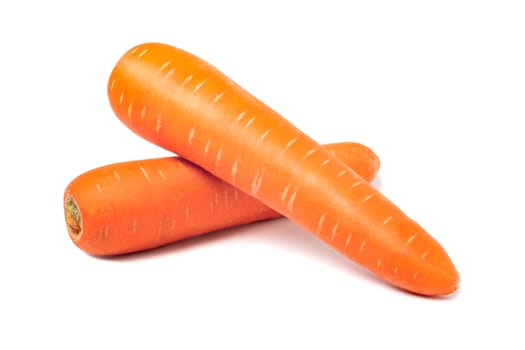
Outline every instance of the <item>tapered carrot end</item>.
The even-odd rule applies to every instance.
[[[441,271],[435,275],[435,283],[432,288],[424,293],[424,294],[432,296],[436,296],[449,295],[455,292],[459,287],[460,278],[458,272],[452,264],[446,269]]]
[[[440,288],[436,288],[436,295],[446,295],[454,293],[459,287],[460,279],[459,273],[451,261],[449,259],[449,264],[443,270],[441,280],[442,278],[442,282]]]
[[[383,263],[384,258],[380,260],[381,264],[377,263],[375,272],[383,276],[393,284],[405,290],[416,294],[428,296],[443,296],[453,294],[459,287],[460,279],[459,274],[456,268],[445,249],[430,235],[421,229],[418,234],[411,235],[403,244],[399,251],[400,255],[396,258],[392,258],[393,265]],[[389,248],[381,247],[384,252]]]
[[[413,291],[419,294],[431,296],[443,296],[453,294],[459,287],[460,279],[458,271],[446,253],[443,250],[442,254],[437,254],[432,257],[429,257],[424,269],[421,272],[413,274],[412,279],[416,282],[414,285]]]

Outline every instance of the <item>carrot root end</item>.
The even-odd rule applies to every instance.
[[[65,200],[64,208],[65,212],[65,218],[68,232],[71,238],[77,241],[81,238],[82,234],[82,219],[79,207],[75,200],[72,196],[67,196]]]

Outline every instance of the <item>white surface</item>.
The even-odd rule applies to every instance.
[[[63,345],[78,349],[136,348],[149,349],[268,349],[285,348],[346,349],[389,348],[418,349],[473,348],[482,345],[503,349],[524,349],[523,324],[523,235],[523,177],[525,94],[525,13],[523,1],[350,1],[297,2],[165,1],[106,2],[13,1],[0,4],[1,183],[0,258],[0,348],[58,348]],[[369,145],[381,156],[382,166],[376,186],[443,243],[461,273],[461,290],[451,298],[439,300],[417,297],[384,285],[285,219],[234,229],[144,254],[117,259],[96,259],[81,252],[69,240],[62,215],[62,194],[68,182],[85,170],[116,161],[162,156],[168,153],[140,139],[125,128],[111,112],[106,95],[107,77],[119,57],[135,43],[158,41],[179,46],[204,57],[320,142],[354,140]]]

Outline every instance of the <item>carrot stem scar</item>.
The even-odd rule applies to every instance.
[[[65,200],[64,206],[65,212],[65,218],[68,232],[72,238],[76,240],[80,239],[82,232],[82,219],[80,211],[77,204],[72,196],[67,196]]]

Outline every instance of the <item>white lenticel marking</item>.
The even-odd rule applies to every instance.
[[[204,150],[204,154],[207,155],[209,151],[211,143],[210,139],[209,141],[208,139],[207,142],[205,144]]]
[[[326,210],[320,217],[318,221],[317,228],[317,234],[319,234],[326,217],[327,213]]]
[[[127,112],[128,116],[128,119],[132,120],[130,119],[132,119],[133,109],[133,103],[130,103],[128,106]]]
[[[381,223],[384,225],[385,225],[392,220],[393,216],[394,215],[392,215],[388,217]]]
[[[160,67],[159,71],[162,71],[169,66],[171,62],[169,60],[167,61]]]
[[[362,185],[363,181],[359,181],[361,180],[357,181],[349,188],[353,189],[361,185]]]
[[[159,132],[161,128],[162,119],[162,115],[159,113],[157,116],[155,128],[156,133],[160,133]]]
[[[297,142],[297,138],[294,138],[287,142],[287,143],[281,151],[278,157],[282,156],[293,144]]]
[[[365,203],[369,200],[375,195],[371,194],[369,195],[368,195],[363,199],[362,203]]]
[[[352,234],[350,233],[347,237],[345,241],[344,251],[346,254],[346,252],[348,248],[352,238]]]
[[[121,179],[120,174],[116,171],[118,170],[113,170],[113,173],[114,177],[118,180],[116,181],[120,181]]]
[[[405,247],[412,243],[415,238],[416,238],[417,234],[418,233],[411,235],[407,240],[404,245],[404,247]]]
[[[425,258],[428,254],[428,250],[427,250],[425,251],[424,251],[420,257],[420,260],[426,259]]]
[[[331,241],[334,241],[337,234],[337,230],[338,230],[340,223],[341,222],[337,222],[333,227],[331,231]]]
[[[294,138],[292,139],[285,145],[284,150],[286,150],[292,146],[293,144],[297,142],[297,138]]]
[[[141,57],[145,55],[149,50],[150,49],[146,48],[144,49],[136,56],[140,58]]]
[[[330,161],[330,159],[327,159],[325,160],[321,163],[320,168],[321,168],[327,165]]]
[[[245,116],[247,112],[246,110],[244,111],[243,111],[240,113],[238,115],[235,120],[236,123],[239,123]]]
[[[313,148],[306,152],[304,156],[303,156],[299,162],[303,162],[304,161],[311,156],[317,151],[317,148]]]
[[[226,188],[225,187],[223,196],[224,198],[224,205],[227,209],[228,208],[229,202],[229,198],[230,198],[229,194],[229,190],[230,189]]]
[[[344,170],[340,171],[337,175],[337,178],[341,177],[348,172],[346,171],[348,170]]]
[[[214,104],[215,104],[220,101],[223,96],[224,96],[224,92],[220,92],[222,93],[218,93],[214,98],[212,102]]]
[[[197,92],[203,87],[207,80],[206,78],[205,80],[204,80],[197,84],[193,90],[193,92]]]
[[[148,182],[151,183],[151,179],[149,175],[145,169],[141,166],[139,166],[139,168],[142,173]]]
[[[186,77],[183,81],[181,85],[184,87],[185,86],[193,79],[193,75],[190,75]]]
[[[263,177],[264,175],[264,170],[258,170],[255,176],[251,186],[251,194],[254,196],[256,196],[261,186]]]
[[[188,144],[191,146],[193,140],[195,136],[195,127],[192,127],[190,130],[188,138]]]
[[[175,72],[175,68],[171,68],[166,74],[165,77],[167,78],[171,77],[174,73]]]
[[[245,130],[253,123],[256,118],[254,115],[253,118],[252,116],[244,126],[243,129]]]
[[[287,197],[288,192],[290,188],[290,184],[287,184],[281,193],[280,198],[282,202],[286,202],[285,201]]]
[[[295,199],[297,194],[297,190],[295,190],[291,195],[288,201],[287,206],[288,211],[291,212],[293,211],[293,207]]]
[[[238,157],[234,162],[231,169],[231,177],[232,183],[235,183],[238,169],[238,164],[240,160],[240,157]]]
[[[263,141],[268,135],[270,133],[271,129],[267,129],[260,137],[257,142]]]
[[[222,147],[218,150],[215,161],[215,165],[217,168],[222,157],[223,152],[223,148]]]

